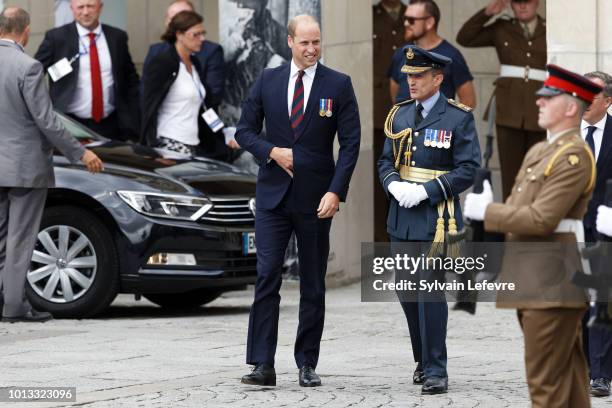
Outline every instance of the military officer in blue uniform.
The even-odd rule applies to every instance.
[[[377,166],[380,180],[390,199],[387,228],[392,243],[405,242],[420,242],[428,248],[430,257],[440,254],[444,247],[445,235],[454,233],[462,228],[462,217],[458,195],[472,185],[475,169],[480,166],[480,149],[473,115],[470,108],[440,94],[444,66],[453,61],[444,56],[408,45],[403,50],[407,62],[401,69],[408,74],[408,83],[412,99],[394,105],[388,115],[385,125],[386,142]],[[446,393],[448,385],[446,341],[446,329],[448,317],[448,307],[443,293],[439,293],[435,300],[404,301],[400,295],[400,301],[408,322],[414,358],[417,365],[413,378],[414,384],[422,384],[422,394]],[[433,279],[443,279],[443,271],[433,272]],[[425,277],[429,272],[419,271],[421,278]]]

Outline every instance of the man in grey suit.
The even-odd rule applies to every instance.
[[[82,161],[90,172],[95,173],[104,169],[101,160],[91,151],[84,148],[63,126],[54,111],[43,80],[44,72],[41,64],[25,54],[24,50],[29,38],[29,14],[18,7],[6,7],[0,14],[0,89],[4,90],[0,106],[0,204],[0,285],[3,295],[2,321],[14,322],[21,321],[45,321],[52,318],[51,314],[34,310],[25,297],[25,281],[39,228],[48,187],[54,187],[54,177],[52,164],[53,146],[57,147],[72,163]]]

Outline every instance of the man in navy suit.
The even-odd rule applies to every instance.
[[[129,52],[127,32],[101,23],[99,18],[103,8],[102,0],[71,0],[71,9],[76,21],[47,31],[35,57],[46,70],[64,58],[68,60],[78,57],[72,64],[72,71],[56,81],[50,81],[50,95],[55,108],[66,113],[74,119],[106,137],[119,140],[138,139],[140,132],[139,78]]]
[[[612,178],[612,117],[606,112],[612,104],[612,76],[602,72],[596,71],[584,75],[590,80],[603,87],[603,91],[595,97],[592,103],[583,115],[581,126],[581,134],[591,149],[595,158],[597,175],[595,187],[587,212],[583,220],[586,242],[595,242],[599,239],[596,226],[597,207],[603,204],[604,200],[606,181]],[[589,361],[591,384],[591,395],[596,396],[610,396],[610,381],[612,377],[612,335],[608,330],[596,327],[588,328],[586,353]],[[600,267],[596,261],[591,267],[598,268]],[[590,311],[592,316],[595,312],[593,306]]]
[[[345,200],[351,176],[358,158],[360,141],[360,123],[357,103],[349,76],[330,69],[318,62],[321,49],[321,36],[319,24],[312,16],[302,15],[293,18],[288,25],[288,44],[292,54],[292,63],[271,69],[265,69],[256,81],[242,107],[242,115],[237,126],[236,141],[262,163],[259,171],[256,194],[257,277],[254,300],[249,319],[246,363],[255,366],[252,372],[241,379],[243,383],[257,385],[276,385],[274,363],[277,340],[282,265],[286,248],[292,232],[297,236],[300,267],[300,294],[299,321],[294,355],[299,371],[299,385],[304,386],[320,386],[321,381],[315,370],[318,360],[325,312],[325,278],[329,248],[329,234],[332,216],[338,211],[339,202]],[[334,163],[333,146],[336,132],[340,147],[336,163]],[[266,138],[259,137],[265,119]]]
[[[413,99],[398,103],[391,109],[385,124],[386,141],[378,164],[379,178],[390,199],[387,226],[393,251],[406,251],[405,242],[419,242],[418,246],[431,256],[442,255],[435,250],[444,244],[445,233],[455,233],[462,228],[462,218],[458,195],[473,184],[474,170],[480,166],[480,149],[471,108],[447,98],[440,92],[444,67],[452,62],[450,58],[409,45],[402,48],[406,63],[401,70],[408,75],[408,85]],[[422,394],[446,393],[448,387],[446,337],[448,307],[443,293],[420,294],[414,299],[401,291],[398,295],[408,323],[414,359],[417,364],[413,377],[414,384],[422,384]],[[414,275],[419,280],[444,281],[444,272],[424,269]]]

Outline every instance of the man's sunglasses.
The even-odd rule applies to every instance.
[[[425,20],[431,17],[432,16],[418,17],[404,16],[403,19],[404,23],[406,23],[410,25],[414,25],[417,20]]]

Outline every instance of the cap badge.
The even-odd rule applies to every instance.
[[[411,60],[413,59],[415,55],[413,50],[411,49],[413,48],[409,48],[406,54],[406,58],[409,60]]]

